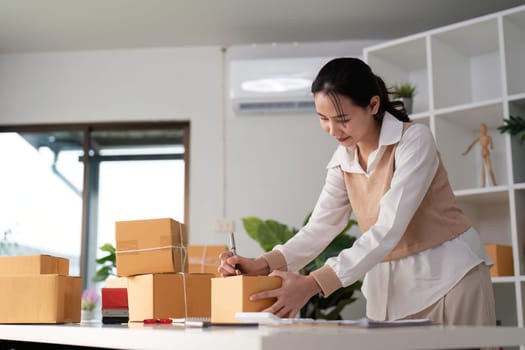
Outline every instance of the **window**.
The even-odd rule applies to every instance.
[[[186,222],[188,190],[188,159],[189,123],[127,123],[82,125],[0,127],[0,166],[2,170],[0,191],[0,255],[50,254],[70,258],[70,275],[83,275],[85,286],[89,285],[97,267],[94,260],[102,254],[97,248],[107,242],[115,244],[114,231],[115,221],[167,217]]]

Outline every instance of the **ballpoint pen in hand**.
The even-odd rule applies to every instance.
[[[229,235],[230,241],[230,252],[231,252],[233,256],[237,255],[236,251],[236,247],[234,235],[234,234],[233,230]],[[240,272],[237,268],[237,265],[234,265],[234,267],[236,275],[240,274]]]

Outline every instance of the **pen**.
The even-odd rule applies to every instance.
[[[230,252],[231,252],[233,256],[237,255],[236,251],[236,247],[234,235],[234,234],[233,230],[229,235],[230,241]],[[237,276],[241,272],[237,269],[237,265],[234,265],[234,268]]]
[[[231,252],[234,256],[237,255],[236,251],[236,247],[234,235],[234,232],[230,232],[229,239],[230,237],[230,250]]]

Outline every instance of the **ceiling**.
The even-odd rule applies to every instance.
[[[525,0],[0,0],[0,53],[131,48],[178,46],[198,46],[215,45],[224,46],[254,44],[382,39],[389,39],[403,36],[524,4]]]

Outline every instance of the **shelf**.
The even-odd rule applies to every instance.
[[[388,87],[405,81],[409,81],[416,85],[416,94],[413,101],[413,109],[415,113],[420,113],[429,109],[428,88],[428,74],[426,52],[426,41],[425,36],[400,43],[396,45],[372,49],[366,52],[368,62],[373,68],[374,73],[382,77]]]
[[[508,202],[508,186],[494,186],[496,187],[477,188],[473,189],[469,189],[454,191],[456,198],[460,201],[466,203],[479,204],[481,205],[486,204],[503,203]]]
[[[502,276],[500,277],[491,277],[492,283],[514,283],[516,279],[515,278],[514,276]]]
[[[525,98],[525,93],[521,93],[519,94],[515,94],[508,97],[509,102],[511,102],[518,101],[518,103],[520,102],[517,100],[524,100]],[[525,103],[520,103],[520,104],[525,105]]]
[[[503,28],[505,52],[505,58],[507,74],[507,87],[509,95],[525,92],[525,71],[523,68],[523,62],[525,62],[525,10],[504,16],[503,17]]]
[[[410,118],[415,122],[426,124],[431,129],[459,206],[464,212],[480,235],[482,242],[512,246],[515,276],[502,276],[492,278],[496,301],[497,317],[504,326],[523,326],[525,317],[525,143],[521,143],[518,136],[512,136],[507,133],[501,134],[497,129],[509,115],[525,117],[525,5],[516,8],[387,42],[365,50],[365,57],[373,70],[390,84],[404,80],[416,81],[418,88],[425,86],[424,96],[416,95],[414,102],[418,104]],[[462,154],[472,142],[479,137],[481,124],[485,124],[493,141],[490,157],[497,185],[493,185],[490,176],[486,173],[486,186],[482,186],[482,172],[485,167],[480,144],[474,144],[467,156]]]
[[[514,187],[515,190],[525,190],[525,183],[517,183],[519,184],[515,184]]]
[[[435,121],[435,134],[438,148],[441,153],[444,164],[449,174],[450,181],[454,190],[477,188],[481,187],[482,183],[483,160],[481,154],[481,148],[479,144],[474,145],[470,152],[464,156],[462,154],[470,143],[480,135],[480,124],[485,123],[488,128],[488,135],[492,137],[494,147],[490,150],[492,166],[497,185],[508,185],[507,167],[506,162],[507,155],[505,141],[505,135],[499,133],[496,128],[502,123],[503,103],[480,104],[473,108],[456,110],[445,113],[436,114]],[[492,185],[487,173],[486,180],[486,185]]]
[[[436,115],[447,115],[457,113],[455,114],[461,113],[463,116],[463,112],[475,111],[480,108],[496,106],[504,101],[500,98],[488,100],[483,101],[468,103],[445,108],[438,109],[434,110]],[[501,119],[500,122],[501,125]]]
[[[498,98],[502,97],[499,47],[497,19],[491,19],[481,22],[456,28],[430,36],[432,57],[432,71],[435,108],[442,108]]]

